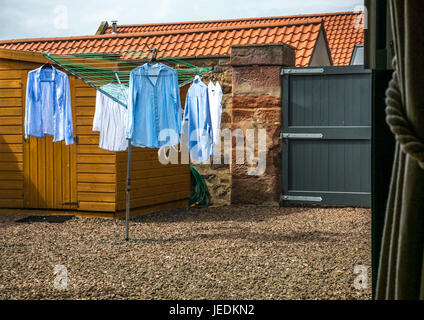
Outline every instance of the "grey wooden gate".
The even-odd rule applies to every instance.
[[[351,66],[347,67],[299,68],[282,69],[283,111],[283,154],[282,195],[281,200],[283,204],[297,203],[304,204],[371,206],[371,173],[372,73],[361,66]]]

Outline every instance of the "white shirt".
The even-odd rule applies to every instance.
[[[215,86],[211,80],[208,86],[208,91],[210,110],[211,119],[213,132],[213,140],[215,144],[220,144],[220,129],[221,125],[222,107],[221,103],[223,95],[223,93],[219,82],[216,82]]]
[[[128,146],[128,142],[126,138],[127,109],[117,102],[99,91],[97,91],[96,98],[96,106],[93,124],[93,131],[100,131],[99,147],[106,150],[118,152],[127,150]]]

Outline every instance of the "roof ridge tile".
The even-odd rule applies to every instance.
[[[201,24],[224,23],[228,23],[246,21],[276,20],[279,19],[297,19],[309,17],[329,17],[338,16],[342,17],[344,16],[359,15],[361,12],[349,11],[344,11],[340,12],[321,13],[315,14],[302,14],[283,16],[256,17],[246,18],[225,19],[215,20],[208,20],[188,21],[176,22],[158,23],[136,24],[124,24],[118,25],[118,29],[120,28],[137,27],[156,27],[178,25],[192,25]],[[111,27],[107,28],[110,29]]]

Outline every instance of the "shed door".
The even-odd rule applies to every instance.
[[[66,146],[64,141],[53,143],[53,137],[46,135],[43,139],[31,137],[24,142],[24,198],[26,208],[37,209],[77,209],[76,156],[76,145]],[[73,79],[70,78],[72,102],[74,101]],[[74,103],[71,103],[74,120],[75,114]],[[74,121],[74,132],[75,130],[75,120]],[[26,84],[26,78],[23,82]]]
[[[59,142],[53,143],[53,137],[46,136],[42,139],[31,137],[25,143],[25,194],[25,207],[36,209],[77,209],[75,157],[75,146],[66,146],[64,142]]]
[[[345,67],[301,68],[283,70],[283,192],[282,199],[283,203],[367,206],[371,205],[371,116],[372,74],[361,66]]]

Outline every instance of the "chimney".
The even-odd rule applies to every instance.
[[[116,20],[112,20],[111,22],[112,26],[112,34],[116,34],[118,33],[117,30],[117,22]]]

